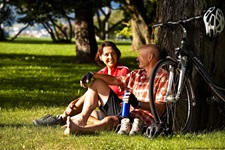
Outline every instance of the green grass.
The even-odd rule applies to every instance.
[[[85,90],[79,86],[79,81],[84,73],[90,71],[95,72],[101,68],[94,64],[75,64],[75,48],[74,44],[52,44],[50,40],[36,39],[20,39],[13,42],[1,42],[0,45],[0,129],[0,149],[12,150],[23,149],[59,150],[66,149],[80,149],[84,150],[89,149],[174,149],[225,149],[225,131],[219,131],[210,133],[175,135],[172,137],[161,137],[151,140],[141,135],[133,137],[116,135],[114,132],[102,132],[94,134],[84,135],[63,136],[63,130],[60,126],[52,127],[35,127],[32,123],[32,119],[39,118],[48,113],[55,115],[62,113],[65,108],[70,101],[80,96]],[[117,45],[122,52],[121,62],[133,69],[137,68],[136,58],[138,53],[130,50],[130,43],[118,42]]]

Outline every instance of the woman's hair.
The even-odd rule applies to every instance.
[[[106,41],[104,42],[99,46],[95,57],[95,62],[96,60],[97,64],[101,65],[104,64],[99,58],[100,54],[101,56],[103,52],[103,48],[106,46],[108,46],[112,47],[112,49],[116,52],[117,56],[117,62],[119,60],[121,56],[121,52],[120,51],[113,42],[109,41]]]

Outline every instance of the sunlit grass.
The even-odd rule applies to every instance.
[[[102,68],[94,64],[76,64],[74,60],[75,56],[75,48],[74,44],[52,44],[51,41],[40,39],[36,41],[27,41],[30,39],[19,39],[13,43],[7,42],[1,42],[0,45],[0,129],[0,149],[12,150],[25,149],[36,149],[40,150],[53,149],[57,150],[68,149],[78,149],[87,150],[92,149],[96,150],[115,149],[168,149],[225,149],[225,132],[221,131],[209,133],[196,134],[176,135],[169,137],[161,137],[151,140],[141,135],[133,137],[116,135],[114,132],[103,132],[87,135],[75,135],[67,137],[63,135],[63,130],[60,126],[52,127],[35,127],[32,123],[32,119],[39,118],[48,113],[55,115],[62,113],[69,102],[83,94],[86,90],[81,88],[79,84],[80,79],[84,73],[90,71],[94,72]],[[132,69],[137,68],[136,58],[138,52],[130,50],[130,43],[121,42],[116,44],[122,50],[122,56],[121,63],[128,65]]]

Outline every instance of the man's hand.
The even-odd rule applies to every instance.
[[[88,83],[90,82],[93,75],[93,73],[89,72],[85,74],[80,81],[80,85],[85,88],[86,88],[85,83],[85,82]]]
[[[141,106],[141,102],[137,100],[137,99],[133,93],[131,93],[129,97],[129,100],[128,101],[132,107],[136,108],[140,108]]]

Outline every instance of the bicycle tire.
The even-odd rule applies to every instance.
[[[162,68],[167,71],[169,76],[168,66],[173,66],[174,68],[174,79],[175,79],[172,84],[173,84],[173,94],[176,94],[176,88],[178,83],[179,75],[178,63],[173,60],[174,59],[167,58],[158,62],[154,68],[150,79],[149,96],[151,112],[153,113],[154,118],[156,122],[166,122],[169,126],[173,134],[176,133],[180,133],[184,134],[188,132],[192,121],[193,109],[193,102],[194,96],[192,86],[190,81],[188,77],[186,76],[185,75],[184,87],[178,100],[174,102],[171,102],[165,101],[166,109],[164,113],[160,116],[159,116],[155,106],[154,99],[154,81],[156,76],[159,69]]]

